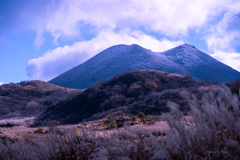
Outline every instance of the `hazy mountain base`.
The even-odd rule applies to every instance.
[[[55,120],[59,121],[60,124],[66,124],[77,123],[85,120],[86,121],[100,119],[106,116],[111,116],[118,117],[125,114],[130,115],[135,115],[139,112],[143,112],[146,114],[159,115],[170,110],[166,105],[167,101],[170,100],[179,104],[180,110],[186,113],[191,108],[187,105],[187,101],[179,94],[183,89],[196,94],[199,99],[203,94],[203,93],[212,89],[216,91],[220,89],[220,86],[216,85],[211,86],[211,82],[197,82],[189,75],[184,76],[176,74],[169,73],[152,70],[143,70],[141,71],[133,71],[115,75],[115,76],[107,81],[100,81],[91,86],[82,93],[71,99],[67,99],[59,102],[47,108],[44,113],[37,117],[35,125],[44,125],[50,121]]]
[[[240,151],[240,110],[239,101],[240,97],[232,94],[229,88],[225,87],[218,92],[218,96],[214,96],[214,93],[210,92],[204,95],[200,103],[194,95],[191,95],[186,92],[182,92],[191,107],[192,122],[186,120],[175,103],[168,103],[168,106],[171,108],[172,114],[168,113],[161,116],[168,124],[171,130],[165,132],[165,135],[154,135],[146,130],[135,130],[128,127],[124,129],[120,129],[111,137],[107,136],[99,137],[93,132],[89,132],[72,130],[61,135],[55,132],[52,134],[47,134],[41,137],[41,140],[31,139],[24,137],[21,139],[9,139],[6,137],[1,137],[0,150],[0,159],[14,159],[18,160],[23,159],[80,159],[138,159],[136,160],[149,159],[155,160],[162,159],[239,159]]]

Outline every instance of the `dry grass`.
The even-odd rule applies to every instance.
[[[138,160],[145,160],[149,159],[153,160],[162,159],[239,159],[240,151],[240,121],[239,96],[233,95],[226,86],[215,98],[212,92],[205,95],[200,105],[196,98],[186,92],[182,94],[189,100],[191,108],[191,117],[184,117],[178,108],[177,104],[170,102],[168,104],[171,109],[171,114],[165,114],[161,116],[166,122],[158,122],[153,125],[144,125],[140,124],[130,127],[126,127],[115,130],[98,132],[90,129],[88,130],[72,128],[60,134],[56,131],[48,134],[37,136],[31,139],[28,135],[17,139],[9,139],[3,136],[0,145],[0,159],[45,159],[43,160],[52,159],[121,159],[127,160],[131,159]],[[160,130],[160,126],[165,126],[164,134],[153,134],[155,131]]]

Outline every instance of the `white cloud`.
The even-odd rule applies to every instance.
[[[29,60],[27,69],[27,74],[33,79],[49,80],[75,66],[85,61],[98,53],[103,50],[113,45],[120,44],[138,44],[146,48],[150,49],[154,51],[163,51],[174,47],[184,43],[181,41],[170,41],[166,39],[157,40],[156,38],[149,36],[145,34],[140,31],[132,31],[125,29],[127,30],[122,30],[117,33],[110,30],[103,30],[96,36],[98,37],[91,39],[93,40],[76,42],[70,46],[59,47],[53,50],[48,51],[41,57],[34,59]]]
[[[48,10],[47,16],[43,18],[40,18],[41,24],[37,23],[37,30],[51,33],[54,38],[54,42],[57,44],[56,40],[61,36],[72,37],[81,35],[81,29],[80,22],[93,26],[101,30],[105,28],[117,29],[121,28],[133,28],[156,32],[162,35],[172,36],[187,35],[188,29],[193,29],[197,30],[205,25],[207,22],[215,17],[224,10],[225,3],[230,3],[232,2],[221,0],[165,0],[161,1],[157,0],[143,0],[139,1],[133,0],[104,0],[100,1],[90,0],[71,0],[73,1],[63,0],[56,9]],[[38,35],[37,39],[42,36]]]
[[[236,69],[240,70],[236,62],[238,55],[234,48],[234,42],[240,38],[240,29],[231,28],[231,24],[236,27],[236,15],[239,14],[240,2],[233,0],[166,0],[162,1],[156,0],[143,0],[139,1],[133,0],[104,0],[100,1],[88,0],[71,0],[73,1],[63,0],[53,10],[50,8],[44,18],[40,17],[36,26],[37,34],[35,45],[39,48],[43,43],[44,38],[43,35],[46,31],[53,36],[53,42],[58,46],[58,39],[72,37],[81,37],[82,27],[86,24],[94,28],[94,32],[96,37],[88,41],[79,41],[70,46],[59,47],[47,52],[41,57],[35,59],[29,60],[27,70],[27,75],[34,79],[48,80],[73,67],[83,62],[105,49],[113,45],[120,44],[131,44],[135,43],[155,51],[163,51],[174,47],[184,42],[178,41],[182,37],[187,37],[189,30],[195,30],[197,35],[201,37],[203,32],[210,53],[214,53],[212,56],[226,64],[231,66]],[[178,40],[172,41],[163,38],[159,40],[152,36],[153,34],[164,37],[169,36]],[[234,61],[234,63],[229,62]]]
[[[240,58],[240,54],[236,52],[235,47],[239,44],[240,40],[240,9],[239,11],[240,6],[240,2],[237,2],[232,4],[230,3],[226,4],[225,8],[226,12],[224,13],[222,18],[217,24],[213,25],[212,26],[205,39],[208,46],[209,51],[212,53],[211,56],[224,63],[239,71],[240,71],[240,66],[239,62]]]
[[[42,45],[44,40],[43,37],[43,31],[42,30],[38,30],[37,33],[37,34],[34,45],[36,46],[34,47],[40,48]]]
[[[4,82],[0,82],[0,86],[6,83],[4,83]]]
[[[222,62],[227,65],[232,67],[234,69],[240,71],[240,54],[236,52],[229,52],[217,51],[213,54],[211,54],[212,57]]]
[[[213,51],[218,50],[229,51],[233,51],[234,49],[234,45],[236,45],[236,40],[239,40],[240,36],[240,26],[239,28],[240,22],[240,10],[236,10],[235,7],[240,8],[240,1],[237,5],[236,3],[235,6],[228,6],[228,12],[227,10],[223,17],[217,24],[212,26],[206,38],[206,40],[209,50]]]

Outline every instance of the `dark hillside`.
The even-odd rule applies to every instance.
[[[201,86],[206,86],[211,84],[209,83],[195,81],[190,75],[185,75],[185,76],[169,73],[152,70],[143,70],[141,71],[136,71],[126,72],[123,74],[117,74],[112,78],[107,81],[102,80],[92,85],[81,94],[77,95],[75,98],[57,103],[48,108],[42,115],[38,117],[37,124],[43,124],[52,120],[58,120],[61,124],[77,123],[83,120],[91,120],[99,118],[102,118],[107,115],[118,116],[125,114],[136,114],[141,111],[147,114],[154,114],[154,115],[169,111],[169,108],[166,107],[166,102],[169,100],[173,101],[179,104],[182,111],[186,111],[189,109],[186,102],[180,95],[180,91],[183,89],[195,91]]]
[[[22,82],[18,84],[5,84],[0,86],[0,119],[16,117],[36,116],[45,110],[48,106],[53,104],[59,101],[59,100],[74,96],[77,94],[81,93],[83,91],[78,90],[65,88],[54,85],[46,82],[40,81],[30,81],[26,82]]]

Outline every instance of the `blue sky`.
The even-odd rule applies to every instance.
[[[137,44],[157,52],[161,52],[185,43],[191,44],[222,62],[239,71],[240,71],[240,47],[239,43],[240,37],[240,1],[236,0],[166,0],[162,1],[156,0],[104,0],[100,1],[92,0],[15,0],[0,0],[0,84],[25,80],[30,80],[37,79],[47,81],[81,63],[92,57],[101,51],[113,45],[122,44]]]

